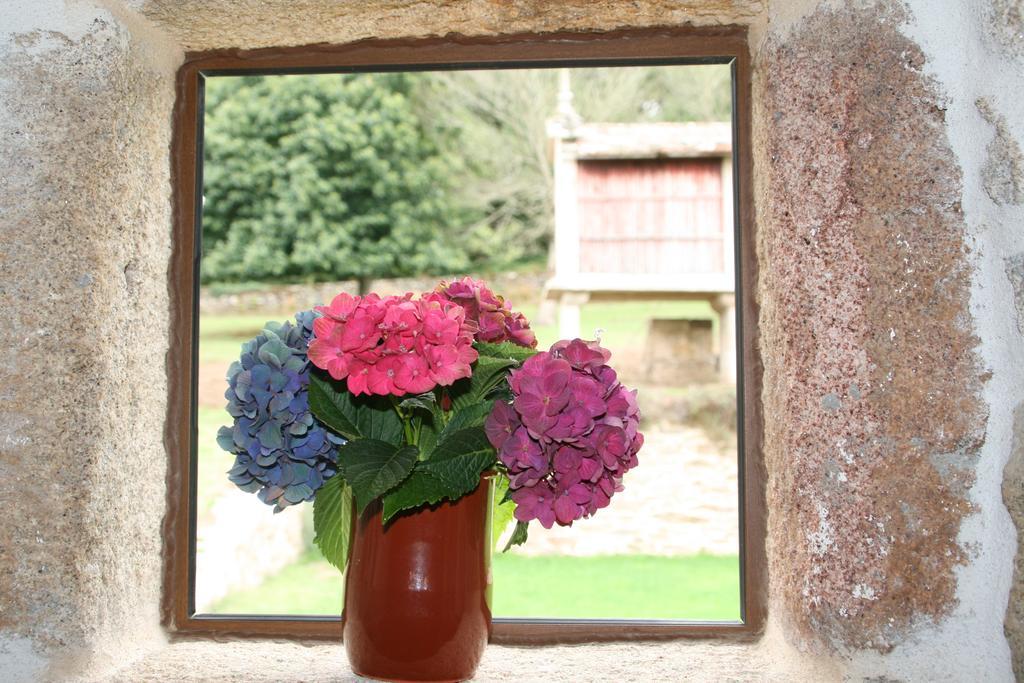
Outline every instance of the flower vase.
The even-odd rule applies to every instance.
[[[453,503],[448,501],[395,517],[383,526],[381,502],[373,502],[355,521],[346,575],[343,621],[343,639],[353,672],[365,677],[391,681],[462,681],[473,677],[491,633],[491,514],[493,499],[493,475],[485,473],[478,488]]]

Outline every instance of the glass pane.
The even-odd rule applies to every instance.
[[[524,617],[736,620],[740,618],[732,204],[730,70],[727,65],[667,66],[209,78],[206,85],[203,246],[198,359],[198,463],[196,607],[199,613],[300,615],[341,613],[343,578],[312,545],[312,504],[304,501],[275,514],[272,508],[227,480],[235,458],[218,446],[217,429],[232,422],[225,408],[226,372],[244,344],[270,321],[285,321],[342,291],[388,294],[432,290],[439,280],[466,274],[485,280],[530,319],[542,350],[564,337],[601,338],[624,385],[638,389],[645,445],[609,506],[569,527],[530,525],[529,541],[494,557],[494,615]]]

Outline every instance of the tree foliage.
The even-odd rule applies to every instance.
[[[469,264],[452,228],[462,222],[449,197],[450,159],[437,148],[443,137],[425,134],[412,102],[409,74],[353,74],[322,76],[282,76],[209,79],[204,141],[203,281],[367,278],[459,271]]]
[[[553,178],[546,122],[556,109],[559,76],[556,68],[419,73],[211,78],[207,84],[202,277],[205,282],[357,279],[500,269],[521,260],[544,258],[552,235]],[[730,113],[730,73],[726,65],[572,69],[572,84],[576,108],[586,122],[608,122],[728,120]]]

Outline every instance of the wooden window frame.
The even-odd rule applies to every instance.
[[[348,44],[188,53],[178,73],[171,153],[173,193],[173,250],[170,269],[171,335],[168,357],[169,401],[165,440],[169,454],[167,514],[164,525],[164,579],[161,621],[175,635],[234,636],[315,639],[341,639],[341,616],[197,615],[194,610],[196,441],[195,428],[198,285],[202,142],[203,83],[206,76],[238,74],[328,73],[446,69],[606,66],[724,63],[731,64],[733,95],[733,160],[737,317],[738,462],[741,620],[734,622],[495,618],[492,642],[504,644],[540,644],[687,638],[749,639],[761,634],[766,616],[765,494],[760,403],[762,365],[758,350],[757,312],[754,286],[757,276],[752,195],[750,59],[745,27],[675,27],[601,32],[533,34],[393,40],[368,40]]]

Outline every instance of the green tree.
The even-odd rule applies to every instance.
[[[403,74],[210,78],[207,85],[204,149],[203,281],[358,279],[363,287],[370,278],[452,272],[465,269],[469,264],[456,227],[464,220],[450,198],[451,163],[437,146],[445,139],[439,135],[426,136],[411,99],[411,76]]]

